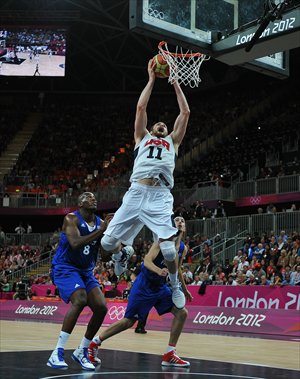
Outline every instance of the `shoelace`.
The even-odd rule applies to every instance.
[[[178,356],[177,356],[175,352],[171,355],[169,362],[170,361],[172,363],[184,363],[184,361]]]
[[[174,285],[173,289],[172,287],[173,291],[176,290],[180,290],[181,292],[182,287],[182,283],[178,281],[179,282],[175,284],[177,285]]]
[[[93,358],[97,358],[98,349],[97,347],[93,347],[88,350],[90,350],[90,354]]]

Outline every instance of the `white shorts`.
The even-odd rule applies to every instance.
[[[125,245],[132,245],[135,237],[140,232],[144,225],[148,227],[157,238],[167,239],[177,234],[177,229],[173,225],[172,219],[173,209],[173,197],[168,188],[157,186],[148,186],[137,183],[133,183],[124,196],[122,204],[115,214],[104,234],[106,234],[117,239]]]

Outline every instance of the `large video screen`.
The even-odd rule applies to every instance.
[[[63,27],[45,26],[0,26],[0,75],[7,76],[65,77],[66,55],[67,46],[66,42],[67,36],[67,29]]]

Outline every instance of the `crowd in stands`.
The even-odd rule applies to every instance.
[[[299,124],[299,102],[296,97],[289,103],[280,104],[272,112],[272,118],[268,112],[264,117],[260,116],[238,132],[235,137],[225,140],[218,144],[210,154],[200,157],[191,167],[186,169],[184,173],[180,173],[176,178],[177,186],[192,188],[196,183],[203,182],[210,182],[212,186],[217,183],[221,186],[229,186],[233,180],[243,181],[247,179],[249,167],[256,165],[261,169],[257,179],[296,174],[300,174],[300,150],[299,146],[300,140],[300,131],[294,126]],[[294,153],[289,154],[283,153],[287,150],[290,151],[289,146],[293,143]]]
[[[136,98],[132,97],[109,99],[101,96],[98,103],[83,102],[80,106],[67,104],[60,106],[48,101],[43,109],[44,117],[41,124],[10,174],[10,184],[19,176],[28,178],[23,185],[22,191],[43,193],[47,196],[62,194],[74,195],[83,190],[105,189],[122,185],[128,186],[128,179],[133,163],[133,129]],[[298,97],[293,96],[292,101],[281,102],[272,112],[272,118],[268,112],[263,116],[258,114],[234,136],[229,136],[201,157],[183,172],[175,173],[175,188],[190,188],[200,182],[209,182],[213,185],[217,183],[222,186],[228,186],[234,180],[247,181],[249,167],[256,165],[261,169],[257,178],[265,178],[278,175],[296,174],[300,173],[299,140],[299,132],[295,126],[299,122]],[[255,100],[252,91],[245,91],[242,98],[239,91],[210,93],[203,95],[199,94],[199,98],[190,100],[191,115],[188,129],[179,152],[181,156],[206,139],[221,130],[265,98],[268,91],[261,89],[255,93]],[[178,113],[178,106],[173,97],[166,96],[163,103],[156,97],[149,105],[149,124],[161,120],[172,126]],[[285,153],[293,142],[294,143],[292,154]]]
[[[209,285],[248,285],[289,286],[300,285],[300,235],[296,231],[288,235],[283,229],[277,236],[274,232],[252,235],[248,234],[243,243],[243,247],[239,249],[232,260],[221,261],[222,254],[214,255],[214,247],[220,240],[219,234],[213,239],[198,234],[192,237],[186,236],[185,243],[188,248],[188,253],[184,260],[181,268],[186,285],[199,285],[203,288]],[[49,245],[39,249],[28,246],[0,246],[0,277],[1,291],[16,291],[19,283],[25,282],[29,290],[33,284],[52,284],[49,273],[50,267],[43,274],[26,276],[23,280],[16,280],[12,283],[8,283],[7,276],[13,272],[17,272],[20,268],[29,267],[34,263],[55,252],[55,242],[53,246]],[[148,241],[138,238],[135,242],[134,247],[135,253],[129,263],[127,271],[118,278],[114,272],[113,262],[109,256],[102,252],[93,273],[105,292],[108,286],[111,292],[107,293],[108,297],[121,296],[128,296],[133,278],[138,274],[145,256],[151,247],[152,241]],[[125,285],[124,294],[117,291],[119,283]],[[53,240],[57,242],[58,233]],[[30,296],[35,294],[30,292]]]
[[[132,131],[127,126],[133,122],[127,108],[120,111],[118,105],[110,105],[108,112],[107,105],[97,106],[82,106],[79,110],[75,105],[58,109],[54,106],[49,109],[41,125],[33,136],[30,142],[20,158],[11,175],[29,177],[29,181],[22,186],[24,191],[45,193],[50,196],[60,193],[67,193],[75,196],[83,190],[95,191],[99,187],[104,188],[108,186],[114,186],[117,182],[119,177],[128,172],[132,162],[132,151],[128,144],[132,139]],[[49,157],[51,157],[51,165],[49,165]]]
[[[30,50],[36,50],[40,53],[45,53],[51,50],[51,54],[65,55],[66,51],[66,31],[62,28],[21,28],[15,27],[17,28],[11,28],[8,30],[4,30],[0,31],[0,35],[6,40],[6,47],[15,48],[17,52],[22,52]]]
[[[248,235],[245,240],[242,248],[238,250],[237,254],[232,261],[219,262],[213,259],[211,247],[206,243],[203,261],[194,269],[192,275],[187,266],[185,269],[185,280],[187,284],[197,284],[201,285],[203,282],[207,285],[211,284],[220,285],[268,285],[273,286],[296,285],[300,285],[300,238],[299,233],[293,232],[289,237],[283,229],[277,237],[273,231],[268,234],[257,235],[252,236]]]

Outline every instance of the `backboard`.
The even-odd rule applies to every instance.
[[[288,7],[281,20],[270,22],[265,32],[250,52],[245,52],[245,46],[254,35],[267,11],[265,6],[270,0],[142,0],[130,0],[130,28],[161,40],[212,56],[218,60],[230,65],[240,65],[282,78],[288,76],[288,50],[300,46],[300,9],[295,6]],[[279,5],[285,0],[272,0],[272,6]]]

